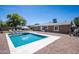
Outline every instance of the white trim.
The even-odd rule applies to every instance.
[[[33,25],[29,25],[33,27],[42,26],[49,26],[60,25],[70,25],[70,23],[43,23],[45,24]]]
[[[37,51],[43,48],[49,44],[55,41],[56,40],[57,40],[61,37],[57,36],[53,36],[44,34],[39,34],[40,35],[49,36],[47,38],[37,41],[24,45],[19,47],[15,48],[8,35],[7,33],[6,35],[7,39],[10,51],[11,54],[25,54],[23,53],[30,54],[35,53]],[[34,32],[30,32],[33,33],[37,34],[39,33]]]
[[[41,32],[43,30],[41,25],[40,28]]]
[[[45,26],[47,30],[48,30],[48,26]]]

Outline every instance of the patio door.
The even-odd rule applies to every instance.
[[[57,31],[58,33],[59,29],[59,26],[57,25],[55,26],[54,27],[54,31]]]

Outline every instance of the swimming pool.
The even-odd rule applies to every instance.
[[[43,48],[46,46],[57,40],[60,38],[60,36],[53,36],[54,35],[42,34],[43,33],[33,32],[34,31],[24,32],[24,33],[9,34],[9,33],[6,33],[6,39],[7,39],[8,45],[9,46],[9,49],[11,54],[32,54],[35,53],[37,51]],[[34,39],[31,41],[30,42],[26,43],[29,39],[27,40],[25,39],[27,37],[29,36],[25,34],[29,34],[30,35],[36,36],[32,38],[35,38],[35,37],[40,37],[39,39]],[[14,38],[14,37],[17,38],[18,35],[20,39],[11,39]],[[25,38],[21,39],[21,36],[24,36]],[[14,43],[15,45],[18,44],[17,46],[14,46]],[[30,36],[31,39],[32,37]],[[19,40],[21,40],[19,41]],[[25,40],[26,40],[26,41]],[[13,42],[14,41],[14,42]]]
[[[47,37],[47,36],[40,35],[32,33],[23,33],[19,34],[8,34],[10,38],[10,39],[12,42],[15,48],[20,46],[24,46],[23,45],[31,43],[36,41],[41,40]]]

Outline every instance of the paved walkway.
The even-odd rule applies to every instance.
[[[0,54],[9,54],[10,53],[8,45],[5,34],[0,34]]]
[[[55,36],[53,35],[60,36],[61,36],[61,38],[54,42],[43,48],[35,53],[36,54],[79,54],[79,37],[70,37],[69,35],[56,33],[50,33],[46,32],[48,33],[42,32],[37,32],[40,33],[52,35]]]

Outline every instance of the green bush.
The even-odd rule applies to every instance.
[[[76,17],[74,20],[75,25],[78,27],[79,27],[79,17]]]

